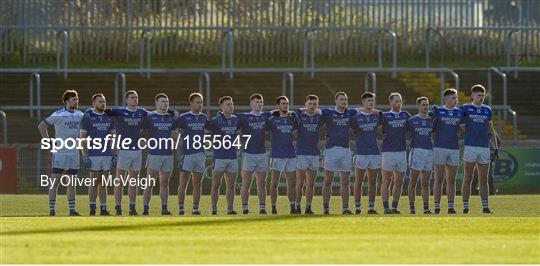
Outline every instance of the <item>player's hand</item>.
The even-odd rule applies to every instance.
[[[104,113],[107,115],[112,116],[112,109],[108,108],[104,110]]]
[[[169,108],[166,112],[170,115],[174,117],[176,116],[176,112],[174,110],[170,109]]]
[[[493,156],[494,158],[493,157],[494,161],[495,161],[499,159],[499,149],[497,148],[493,150]]]
[[[274,116],[280,116],[280,114],[279,110],[275,110],[273,111],[272,111],[271,115]]]
[[[83,114],[83,118],[89,119],[90,117],[90,113],[91,115],[92,110],[93,109],[89,108],[85,110]]]
[[[86,168],[90,169],[92,165],[92,162],[90,158],[88,157],[90,156],[85,155],[87,156],[83,156],[82,159],[83,163]]]
[[[116,168],[118,160],[118,156],[117,155],[113,155],[111,161],[111,167],[112,167]]]
[[[221,111],[217,111],[216,116],[216,117],[223,116],[223,112]]]

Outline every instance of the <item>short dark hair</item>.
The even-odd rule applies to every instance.
[[[445,90],[444,89],[443,96],[453,95],[451,94],[457,94],[457,90],[453,88],[449,88]]]
[[[337,92],[335,95],[335,99],[339,98],[338,97],[342,95],[346,97],[347,97],[347,94],[344,92]]]
[[[311,94],[306,97],[306,101],[315,100],[319,101],[317,100],[319,100],[318,96],[314,95],[315,94]]]
[[[72,90],[67,90],[63,93],[62,97],[64,105],[65,103],[66,105],[66,103],[70,98],[74,97],[78,97],[78,95],[77,91],[70,89]]]
[[[480,92],[485,93],[486,91],[486,90],[484,86],[480,84],[476,84],[471,87],[471,93]]]
[[[164,93],[159,93],[154,97],[155,99],[155,101],[157,101],[161,98],[165,98],[168,99],[168,96]]]
[[[224,96],[220,98],[219,99],[218,101],[220,105],[224,102],[228,100],[232,101],[234,99],[230,96]]]
[[[134,90],[130,90],[126,92],[124,96],[126,100],[131,94],[133,94],[138,95],[136,91]]]
[[[251,101],[255,99],[262,100],[263,100],[263,96],[260,94],[253,94],[249,97],[250,101]]]
[[[197,92],[194,92],[190,94],[189,97],[189,102],[191,102],[197,98],[201,98],[202,101],[203,99],[203,98],[202,94]]]
[[[287,102],[289,101],[287,97],[282,95],[283,96],[279,96],[277,97],[275,102],[277,103],[275,104],[279,104],[281,100],[286,100]]]
[[[398,96],[402,98],[401,94],[397,92],[392,92],[389,96],[389,101],[391,101],[396,97]]]
[[[91,98],[92,102],[93,102],[99,97],[101,97],[105,99],[105,97],[103,93],[95,93],[97,94],[93,94]]]
[[[369,98],[375,98],[375,94],[371,92],[366,92],[361,95],[361,100],[363,100]]]
[[[419,97],[416,99],[416,104],[420,104],[421,102],[421,101],[425,100],[429,102],[429,99],[427,97],[423,96]]]

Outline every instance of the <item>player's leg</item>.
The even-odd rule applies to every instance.
[[[187,186],[190,178],[191,173],[187,171],[181,170],[179,177],[178,194],[179,214],[180,215],[184,215],[185,211],[184,206],[185,199]]]
[[[108,178],[110,170],[106,170],[106,171],[101,172],[101,176],[100,174],[96,182],[98,185],[98,189],[97,189],[100,202],[100,215],[103,216],[109,216],[110,214],[107,209],[107,188],[103,182],[104,178]]]
[[[412,169],[410,169],[410,174],[409,178],[408,191],[409,205],[409,209],[411,214],[415,214],[415,200],[416,188],[418,179],[420,172],[420,171]]]
[[[445,165],[435,164],[434,171],[435,169],[434,177],[434,181],[433,194],[434,200],[435,214],[439,214],[440,210],[440,205],[442,194],[443,183],[445,172]]]
[[[219,198],[219,189],[220,191],[222,177],[224,172],[220,171],[213,170],[212,173],[212,180],[211,197],[212,215],[217,215],[218,213],[217,206]]]
[[[277,205],[278,187],[281,174],[280,170],[272,169],[271,171],[271,175],[270,194],[272,210],[272,214],[277,214]]]
[[[75,185],[70,182],[66,187],[66,193],[68,201],[69,211],[69,215],[72,216],[79,216],[79,214],[76,210],[75,206],[76,194],[76,189]],[[77,173],[77,169],[70,169],[65,172],[71,177],[69,178],[76,178]]]
[[[169,186],[170,176],[171,178],[172,171],[159,171],[159,177],[160,187],[159,192],[161,201],[162,209],[161,214],[164,215],[171,215],[170,211],[168,209]],[[172,162],[171,164],[171,169],[172,167]]]
[[[448,213],[450,214],[454,214],[456,213],[454,207],[454,202],[456,187],[456,180],[457,166],[447,165],[445,170],[446,170],[445,174],[446,180],[446,193],[448,201]]]
[[[431,171],[423,170],[420,172],[421,184],[421,193],[423,202],[423,206],[424,214],[431,214],[431,212],[429,208],[430,185],[430,181]]]
[[[291,214],[301,214],[296,210],[299,209],[299,205],[296,200],[296,190],[295,192],[296,184],[296,179],[295,172],[293,171],[286,171],[285,173],[287,188],[287,194],[289,201],[291,210]]]
[[[461,191],[463,204],[463,213],[468,213],[469,211],[469,199],[471,192],[471,188],[475,166],[475,162],[469,162],[465,161],[463,162],[464,172]]]
[[[128,172],[129,179],[128,188],[129,204],[130,208],[129,215],[138,215],[137,211],[136,210],[136,198],[138,193],[137,182],[136,182],[139,178],[139,174],[138,170],[129,169]]]
[[[255,171],[256,183],[257,187],[257,191],[259,202],[259,214],[266,214],[266,208],[265,210],[266,202],[266,174],[267,174],[266,170],[262,171]]]
[[[153,186],[148,185],[144,190],[143,193],[143,215],[149,215],[149,206],[153,191]],[[158,179],[159,173],[159,171],[149,168],[147,168],[147,174],[148,175],[143,178],[154,179]],[[150,184],[150,182],[147,183]],[[161,184],[161,179],[160,182]]]
[[[91,184],[88,188],[89,204],[90,210],[89,215],[91,216],[95,216],[96,214],[97,204],[96,204],[98,193],[98,177],[100,180],[101,172],[99,171],[94,171],[90,170],[90,177],[93,182]]]
[[[364,178],[366,171],[365,169],[361,169],[357,167],[355,167],[355,179],[353,191],[355,203],[355,213],[360,215],[361,211],[361,205],[362,187]]]
[[[306,188],[305,192],[306,202],[306,208],[305,213],[308,214],[313,214],[311,206],[312,206],[312,202],[314,193],[314,187],[315,179],[317,175],[317,171],[308,168],[306,171]]]
[[[236,215],[236,213],[234,210],[234,205],[235,187],[236,175],[236,171],[233,173],[226,171],[224,173],[226,188],[227,210],[227,214],[230,215]]]
[[[334,171],[327,170],[325,169],[324,173],[324,177],[322,190],[323,198],[323,210],[324,214],[329,214],[329,205],[332,192],[332,184],[334,177]]]
[[[342,200],[342,213],[345,214],[352,214],[349,209],[349,201],[350,193],[349,180],[350,172],[348,171],[339,171],[340,183],[340,192]]]
[[[202,183],[203,173],[201,172],[192,172],[192,176],[193,194],[193,203],[192,214],[196,215],[200,215],[201,214],[199,210],[199,205],[202,192]]]
[[[304,182],[306,178],[306,170],[298,169],[296,169],[296,185],[295,187],[296,199],[298,206],[300,206],[303,192]]]
[[[489,192],[488,177],[489,167],[489,163],[485,164],[479,163],[476,164],[478,175],[478,180],[479,192],[482,204],[483,213],[492,213],[489,208],[488,202]]]
[[[378,214],[376,210],[375,209],[375,200],[377,192],[376,189],[376,185],[378,174],[380,170],[381,169],[369,169],[369,167],[367,171],[368,181],[368,214]]]
[[[48,194],[49,198],[49,205],[50,215],[53,216],[56,214],[56,200],[57,196],[58,184],[60,181],[62,174],[63,170],[59,169],[53,168],[53,173],[49,180]]]
[[[389,196],[390,184],[392,180],[392,172],[383,169],[381,172],[381,176],[382,176],[380,192],[383,203],[384,212],[385,214],[389,214],[391,213],[388,201],[389,200]]]
[[[116,215],[122,215],[122,210],[121,205],[123,194],[123,181],[126,177],[127,170],[120,168],[120,165],[117,166],[115,173],[114,185],[115,207]],[[119,159],[118,163],[120,164],[120,159],[121,157],[119,155]]]
[[[392,206],[392,210],[394,214],[399,214],[398,205],[399,201],[402,191],[403,181],[405,172],[403,171],[399,171],[395,170],[394,172],[393,170],[393,178],[392,182],[393,186],[392,192],[393,196]]]
[[[248,202],[249,198],[252,179],[253,171],[243,170],[242,171],[241,175],[242,177],[241,198],[243,211],[243,215],[249,213]]]

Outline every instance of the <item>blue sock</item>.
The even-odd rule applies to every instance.
[[[323,209],[326,211],[329,211],[329,204],[328,203],[324,203],[323,205]]]
[[[245,212],[245,210],[249,210],[248,204],[242,204],[242,208]]]
[[[348,206],[349,205],[343,205],[342,208],[343,211],[345,211],[349,209]]]
[[[130,205],[130,210],[133,210],[131,211],[136,210],[136,205],[137,204],[133,203],[128,204]]]
[[[355,202],[355,206],[356,210],[360,210],[361,208],[361,203],[362,202],[359,201]]]
[[[463,208],[465,209],[469,209],[469,202],[467,201],[463,201]]]
[[[260,211],[261,210],[265,210],[265,203],[260,203],[259,206]],[[245,204],[245,208],[243,209],[248,210],[248,206],[249,205]]]
[[[50,211],[55,211],[55,207],[56,205],[55,200],[49,200],[49,203]]]
[[[101,211],[106,211],[107,210],[107,206],[106,203],[101,203],[100,208]]]
[[[397,209],[398,207],[398,201],[392,201],[392,209]]]
[[[164,212],[168,211],[168,208],[167,204],[162,204],[162,212]]]
[[[482,204],[482,208],[484,209],[488,209],[489,208],[488,204],[488,200],[487,199],[485,200],[481,200]]]
[[[454,202],[448,202],[448,209],[454,209]]]
[[[115,206],[115,210],[121,210],[121,205],[120,204],[116,204]]]
[[[415,204],[414,203],[410,203],[409,205],[410,211],[415,211]]]
[[[373,201],[369,201],[368,206],[370,210],[374,210],[375,206],[375,202]]]
[[[90,202],[89,206],[90,204],[90,209],[91,211],[95,211],[96,209],[96,203],[94,202]]]
[[[149,205],[145,204],[144,205],[143,207],[144,211],[149,211]]]
[[[75,199],[71,200],[68,200],[69,210],[71,211],[75,211]]]
[[[192,206],[193,212],[197,212],[199,207],[199,205],[197,204],[193,204]]]
[[[311,203],[306,203],[306,210],[311,210]]]
[[[388,201],[383,201],[383,209],[385,210],[389,210],[389,205]]]
[[[182,211],[184,210],[184,202],[179,202],[179,210]]]
[[[429,201],[424,201],[423,203],[424,211],[429,211]]]
[[[234,209],[233,205],[228,205],[228,210],[227,208],[228,212],[232,212]]]
[[[436,209],[440,209],[440,203],[438,202],[434,202],[435,208]]]

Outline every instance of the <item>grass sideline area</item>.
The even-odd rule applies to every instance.
[[[165,217],[159,215],[160,202],[157,196],[152,197],[151,217],[88,217],[87,195],[77,196],[77,207],[83,217],[67,217],[67,201],[64,194],[58,197],[57,217],[48,217],[47,195],[0,195],[1,226],[0,263],[318,263],[540,263],[540,195],[497,195],[490,198],[490,205],[495,215],[482,215],[478,196],[471,198],[471,215],[460,214],[450,217],[446,214],[428,216],[421,214],[409,215],[406,196],[402,198],[400,205],[401,215],[366,216],[367,198],[363,198],[361,215],[344,216],[338,213],[342,210],[339,196],[332,197],[331,208],[332,215],[301,216],[288,214],[289,209],[286,197],[282,196],[278,200],[280,215],[257,215],[257,198],[252,196],[250,203],[251,215],[226,216],[225,198],[221,196],[218,217],[210,216],[210,196],[203,196],[201,204],[204,217],[194,217],[190,215]],[[315,196],[313,210],[318,214],[322,212],[321,197]],[[177,213],[176,196],[170,196],[170,212]],[[457,209],[461,213],[461,197],[456,197]],[[240,212],[241,205],[237,197],[234,208]],[[191,196],[186,202],[188,214],[191,209]],[[377,209],[382,212],[381,202],[378,196]],[[421,210],[421,200],[417,198],[417,210]],[[108,200],[110,210],[114,201],[111,196]],[[127,214],[127,197],[123,209]],[[142,208],[139,196],[138,209]]]

